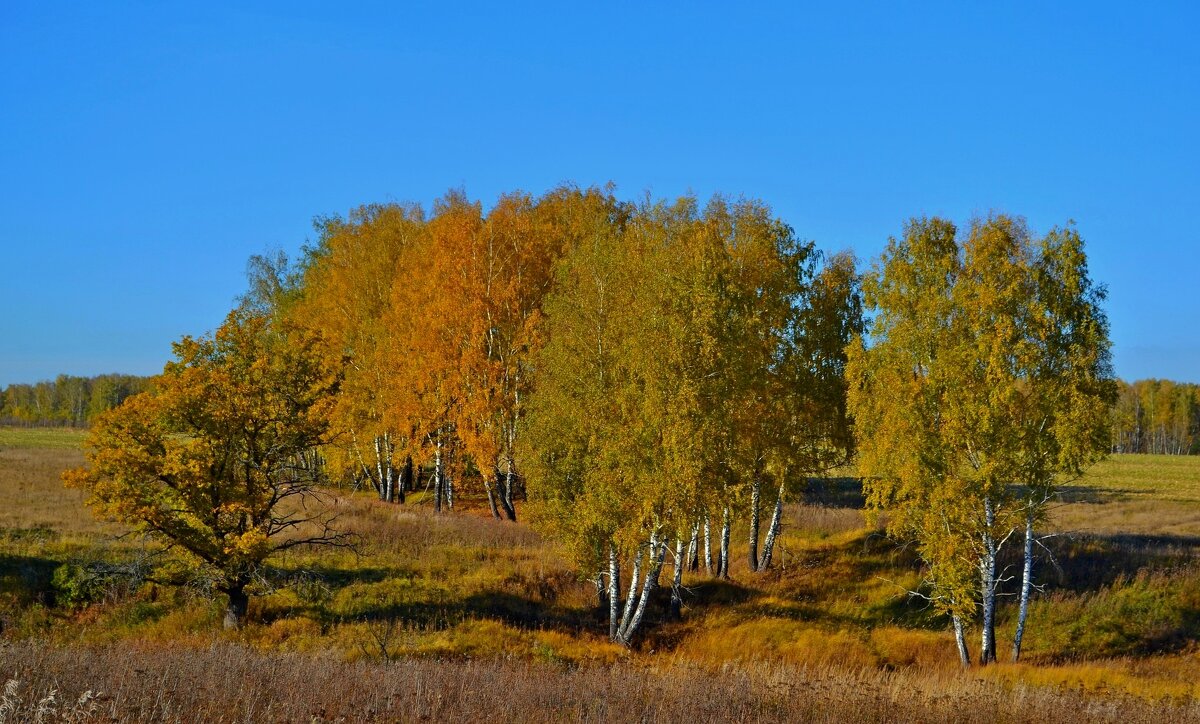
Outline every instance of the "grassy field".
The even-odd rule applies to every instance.
[[[88,689],[102,693],[95,715],[137,721],[190,720],[183,712],[203,712],[205,720],[484,719],[825,720],[902,720],[1017,721],[1052,716],[1061,721],[1200,721],[1200,653],[1200,579],[1193,515],[1200,509],[1200,459],[1124,455],[1105,462],[1072,488],[1052,515],[1054,559],[1038,562],[1047,589],[1033,601],[1023,663],[959,672],[947,624],[903,592],[918,582],[919,570],[910,553],[864,525],[860,496],[849,478],[814,483],[806,501],[789,506],[774,570],[751,575],[738,544],[730,582],[689,575],[683,621],[668,622],[656,607],[636,651],[607,643],[591,584],[580,581],[556,549],[524,525],[493,521],[478,509],[437,516],[416,496],[406,507],[383,504],[366,494],[338,496],[343,524],[365,541],[359,551],[292,552],[275,560],[252,600],[249,625],[237,633],[220,631],[221,602],[154,546],[90,518],[78,492],[63,490],[57,473],[81,461],[77,432],[0,429],[0,678],[21,681],[11,698],[27,712],[54,687],[63,713]],[[1015,607],[1006,600],[1000,609],[1001,658],[1013,632]],[[155,561],[154,581],[126,574]],[[169,694],[155,693],[144,681],[163,681]]]

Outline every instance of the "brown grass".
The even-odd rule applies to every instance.
[[[1195,703],[1143,702],[1120,697],[1094,698],[1075,691],[1031,687],[959,674],[937,676],[831,667],[803,668],[770,663],[714,668],[677,664],[664,668],[631,664],[574,668],[528,662],[496,660],[446,661],[407,659],[391,664],[343,661],[292,654],[265,654],[234,645],[215,643],[201,649],[170,647],[149,649],[131,645],[61,649],[26,642],[0,647],[0,676],[19,681],[18,719],[31,714],[38,700],[55,688],[58,701],[75,702],[87,690],[98,696],[90,721],[153,722],[515,721],[526,722],[589,721],[705,722],[709,721],[896,722],[1123,722],[1200,721],[1200,710]]]
[[[851,477],[816,482],[801,503],[788,505],[773,570],[761,575],[747,571],[744,522],[734,529],[732,581],[688,573],[683,622],[665,621],[665,590],[647,615],[643,636],[633,652],[607,643],[591,585],[581,580],[557,548],[524,525],[495,521],[477,507],[437,516],[418,494],[405,506],[384,504],[365,493],[334,495],[340,526],[361,536],[360,551],[294,550],[271,561],[274,586],[256,592],[244,631],[219,633],[221,601],[194,587],[150,584],[75,610],[54,603],[49,574],[63,562],[133,555],[134,541],[114,539],[119,527],[95,522],[82,505],[82,493],[62,489],[58,472],[83,460],[70,431],[0,430],[0,625],[9,648],[0,648],[0,676],[20,679],[24,710],[57,685],[59,702],[73,700],[87,688],[105,691],[98,713],[124,720],[387,720],[439,717],[462,720],[648,719],[1018,721],[1049,715],[1067,722],[1087,720],[1167,721],[1195,717],[1200,688],[1200,657],[1184,644],[1198,629],[1196,543],[1186,533],[1196,511],[1188,491],[1200,486],[1200,462],[1134,456],[1097,469],[1054,513],[1059,527],[1090,534],[1063,536],[1051,543],[1064,569],[1061,576],[1039,563],[1050,592],[1036,598],[1027,636],[1027,665],[993,667],[965,676],[958,671],[946,622],[903,592],[920,584],[920,570],[913,554],[865,527],[860,491]],[[1001,647],[1012,637],[1012,606],[1005,598],[1000,617]]]

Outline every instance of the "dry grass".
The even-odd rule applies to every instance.
[[[673,722],[733,721],[872,722],[916,721],[933,722],[1120,722],[1124,723],[1200,721],[1200,709],[1192,702],[1151,704],[1117,696],[1098,698],[1075,691],[996,682],[960,674],[932,675],[832,667],[802,668],[771,663],[713,668],[676,664],[664,668],[632,664],[570,668],[548,664],[500,660],[438,661],[406,659],[393,663],[349,662],[290,654],[265,654],[234,645],[215,643],[203,648],[115,646],[59,649],[26,642],[0,648],[2,675],[19,681],[17,713],[28,716],[45,693],[55,688],[59,701],[75,701],[88,689],[98,696],[91,721],[150,722],[518,721],[523,722],[592,721],[650,721]]]
[[[199,587],[149,583],[76,609],[57,604],[49,574],[62,563],[130,557],[135,544],[113,539],[119,528],[96,523],[82,507],[82,494],[62,489],[58,472],[82,460],[69,431],[0,430],[0,625],[11,645],[0,653],[0,676],[20,679],[25,707],[57,685],[61,702],[92,688],[106,692],[99,713],[122,720],[338,720],[388,720],[430,717],[545,720],[618,718],[783,720],[1017,720],[1052,715],[1066,722],[1086,720],[1164,721],[1196,716],[1200,659],[1186,643],[1200,634],[1200,573],[1190,532],[1194,490],[1200,487],[1200,462],[1130,455],[1098,468],[1055,513],[1059,526],[1092,534],[1054,539],[1061,575],[1039,562],[1050,592],[1034,601],[1027,638],[1028,665],[994,667],[965,678],[958,672],[947,624],[903,591],[919,586],[920,569],[912,554],[865,527],[860,490],[848,476],[814,483],[801,503],[788,505],[772,571],[752,575],[745,560],[745,528],[735,527],[732,581],[688,573],[683,622],[667,622],[662,591],[635,652],[608,644],[591,585],[580,580],[556,548],[524,525],[495,521],[477,508],[436,516],[417,494],[406,506],[383,504],[367,494],[334,496],[342,527],[361,536],[360,551],[294,550],[275,559],[251,605],[250,624],[239,633],[218,633],[221,603]],[[999,621],[1002,647],[1012,635],[1013,612],[1006,602]]]

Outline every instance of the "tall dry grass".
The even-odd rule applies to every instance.
[[[1200,708],[1195,703],[1145,702],[1117,697],[1095,698],[1073,691],[1029,687],[1019,683],[999,683],[958,673],[935,677],[872,670],[845,670],[834,667],[804,668],[775,664],[731,665],[715,668],[679,665],[662,668],[629,664],[572,668],[528,662],[496,660],[448,661],[406,659],[391,663],[348,662],[293,654],[264,654],[240,646],[216,643],[202,649],[165,648],[148,649],[127,645],[93,648],[55,648],[25,642],[0,646],[0,677],[18,681],[17,720],[29,715],[48,691],[55,689],[59,701],[72,702],[91,690],[96,710],[83,721],[152,722],[615,721],[700,722],[900,722],[1119,722],[1123,724],[1200,721]]]

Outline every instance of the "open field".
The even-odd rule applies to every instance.
[[[864,525],[860,498],[850,478],[815,483],[806,501],[788,506],[775,570],[757,575],[746,570],[744,532],[736,528],[731,582],[689,573],[683,621],[669,622],[656,607],[634,652],[607,643],[591,583],[580,581],[557,550],[524,525],[493,521],[478,509],[437,516],[415,495],[407,506],[385,505],[367,494],[338,496],[342,524],[362,537],[360,551],[295,551],[276,559],[257,589],[244,630],[220,632],[221,603],[167,556],[86,513],[79,492],[62,490],[57,473],[82,459],[60,430],[43,445],[38,431],[0,429],[0,679],[17,678],[23,708],[57,686],[60,701],[75,701],[86,689],[103,692],[96,714],[138,721],[187,720],[193,711],[208,720],[315,720],[421,718],[538,720],[642,718],[661,720],[960,720],[1161,721],[1200,720],[1200,566],[1190,517],[1200,505],[1200,459],[1125,455],[1104,463],[1077,485],[1054,513],[1053,563],[1043,556],[1038,565],[1048,589],[1033,600],[1023,662],[959,672],[946,622],[903,593],[918,584],[919,570],[910,553]],[[1002,602],[999,630],[1002,660],[1014,629],[1014,605]],[[101,575],[158,560],[154,581]],[[84,587],[80,572],[96,574]]]

